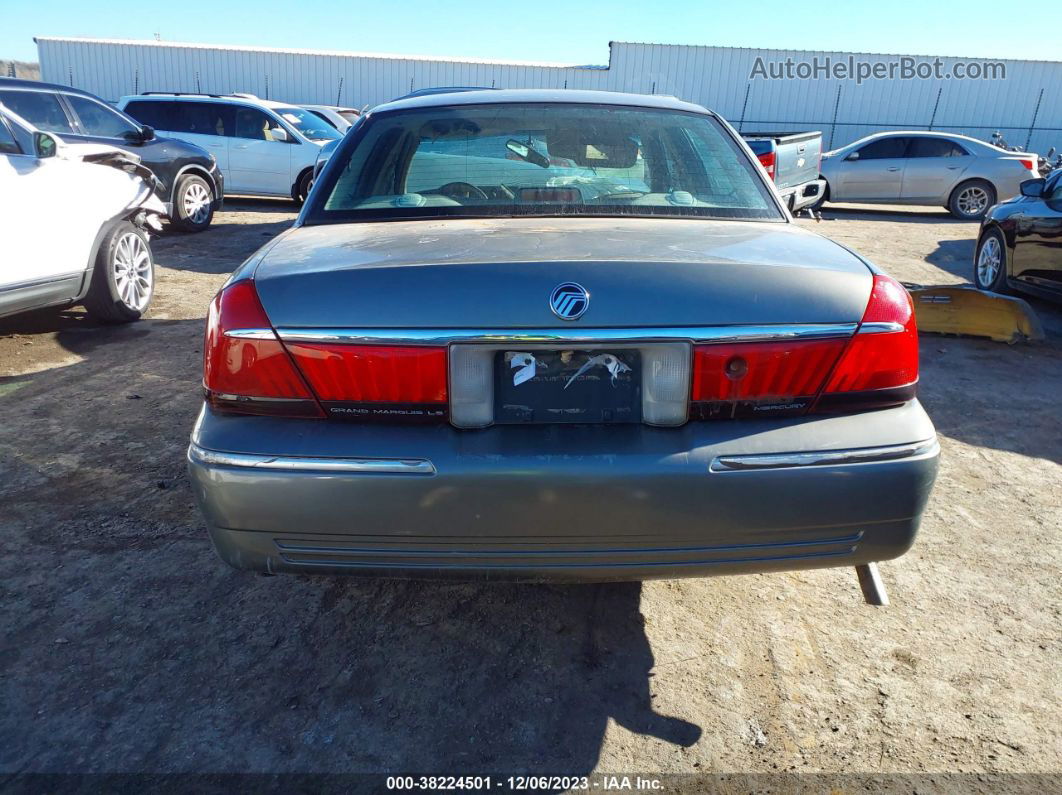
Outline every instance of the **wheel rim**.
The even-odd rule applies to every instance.
[[[119,298],[126,307],[135,311],[142,312],[146,307],[151,297],[153,282],[153,271],[150,253],[147,245],[141,236],[132,232],[127,232],[120,237],[115,246],[112,265],[115,285]]]
[[[205,224],[209,216],[211,200],[211,195],[205,186],[198,182],[193,182],[185,189],[183,197],[183,208],[185,217],[196,225]]]
[[[983,188],[975,186],[970,186],[961,191],[956,202],[961,213],[968,216],[979,215],[987,209],[988,203],[988,192]]]
[[[994,283],[1001,269],[1002,255],[1000,244],[995,236],[991,236],[984,242],[977,260],[977,275],[980,286],[989,287]]]

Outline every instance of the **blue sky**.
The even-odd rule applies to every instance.
[[[1057,0],[1027,0],[1016,6],[999,0],[848,2],[754,0],[748,3],[731,0],[680,0],[591,2],[587,0],[451,0],[437,3],[420,0],[357,2],[338,0],[183,0],[179,3],[114,4],[113,8],[82,0],[52,0],[39,4],[0,0],[0,58],[37,60],[34,35],[150,39],[158,32],[164,40],[248,45],[549,61],[583,64],[606,64],[609,40],[643,42],[1057,60],[1061,59],[1062,4]]]

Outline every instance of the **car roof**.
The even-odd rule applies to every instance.
[[[447,93],[424,94],[420,96],[403,98],[379,105],[372,109],[373,114],[391,111],[462,105],[533,103],[572,104],[589,104],[675,110],[699,113],[713,113],[705,107],[683,101],[671,96],[635,94],[603,91],[564,89],[498,89],[485,91],[478,90]]]
[[[893,130],[870,134],[841,148],[847,148],[855,144],[864,143],[878,138],[895,136],[916,137],[931,137],[947,139],[991,147],[991,144],[966,135],[928,130]]]
[[[216,94],[173,92],[142,92],[142,94],[122,96],[121,101],[127,102],[144,100],[153,101],[163,100],[168,101],[201,101],[222,103],[227,102],[243,103],[248,105],[272,109],[301,107],[295,103],[288,103],[264,99],[248,94]]]
[[[94,99],[100,99],[100,97],[89,92],[69,86],[38,81],[20,78],[0,78],[0,89],[15,89],[45,91],[55,91],[84,96]]]

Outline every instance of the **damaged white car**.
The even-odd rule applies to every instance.
[[[105,145],[63,142],[56,134],[42,132],[0,104],[0,247],[4,264],[0,269],[0,317],[32,309],[82,304],[91,317],[100,322],[125,323],[137,320],[148,310],[155,284],[154,262],[149,243],[149,231],[159,229],[166,209],[153,192],[155,177],[134,155]]]

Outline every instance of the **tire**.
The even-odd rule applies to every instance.
[[[155,279],[153,257],[146,234],[128,221],[122,221],[114,226],[105,236],[96,257],[89,290],[83,302],[85,309],[92,318],[103,323],[127,323],[139,320],[146,311],[152,298]]]
[[[998,293],[1007,293],[1007,265],[1006,258],[1007,252],[1006,243],[1002,233],[998,228],[991,228],[982,235],[978,242],[974,259],[974,282],[977,289]]]
[[[306,169],[300,176],[292,192],[293,198],[297,205],[302,205],[305,201],[312,186],[313,180],[313,173],[312,169]]]
[[[979,220],[983,218],[988,209],[996,203],[997,194],[995,189],[988,181],[977,179],[972,179],[959,184],[953,191],[949,199],[948,208],[952,215],[961,220]]]
[[[210,184],[203,177],[193,174],[185,174],[178,179],[173,196],[173,211],[171,221],[176,228],[188,232],[200,232],[206,230],[212,222],[216,197]]]

